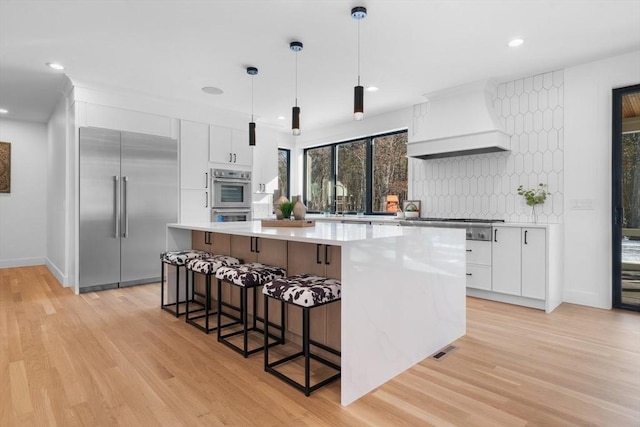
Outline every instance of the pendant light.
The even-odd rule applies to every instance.
[[[364,117],[364,89],[360,82],[360,21],[367,17],[367,8],[360,6],[358,7],[354,7],[351,11],[352,18],[358,21],[358,56],[357,60],[358,64],[358,81],[357,86],[354,87],[354,120],[362,120]]]
[[[295,62],[295,105],[292,109],[292,134],[296,136],[301,134],[300,127],[300,107],[298,107],[298,69],[297,58],[298,54],[303,48],[303,43],[298,41],[294,41],[290,43],[290,50],[294,52],[296,57]]]
[[[249,146],[256,146],[256,125],[254,121],[254,76],[258,74],[258,69],[255,67],[247,67],[246,70],[247,74],[251,76],[251,121],[249,124]]]

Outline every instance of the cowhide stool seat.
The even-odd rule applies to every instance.
[[[317,389],[340,378],[340,366],[318,355],[311,353],[310,349],[311,345],[336,355],[342,355],[339,351],[312,340],[310,336],[310,312],[313,308],[339,301],[341,297],[341,281],[334,279],[330,279],[310,274],[302,274],[274,280],[263,287],[263,294],[268,298],[265,298],[265,317],[268,317],[268,299],[272,298],[290,304],[302,307],[302,350],[274,362],[269,362],[269,350],[265,349],[264,369],[282,380],[304,392],[306,396]],[[276,367],[300,357],[304,357],[304,385],[275,369]],[[311,386],[310,381],[310,358],[315,360],[334,369],[337,373]],[[268,324],[265,328],[265,340],[267,339],[268,329]]]
[[[205,296],[204,312],[195,316],[191,315],[192,311],[190,309],[189,302],[187,299],[186,310],[186,322],[208,334],[218,328],[220,324],[219,321],[214,328],[210,326],[210,317],[215,316],[218,312],[211,312],[211,277],[221,268],[225,268],[231,266],[240,265],[241,261],[234,257],[222,255],[212,255],[210,254],[204,257],[195,259],[188,261],[186,266],[187,270],[191,272],[191,277],[192,287],[195,288],[195,273],[205,275]],[[234,324],[239,323],[240,319],[233,317],[235,321]],[[204,318],[204,325],[200,324],[199,319]],[[222,299],[220,294],[218,294],[218,302]],[[229,305],[233,309],[238,310],[239,308]],[[218,310],[222,309],[218,303]],[[203,310],[195,310],[199,313]]]
[[[195,295],[193,287],[191,290],[191,296],[188,295],[188,285],[185,291],[185,300],[180,301],[180,268],[185,267],[187,262],[193,259],[200,258],[209,255],[207,252],[199,250],[185,250],[183,251],[173,251],[163,252],[160,254],[161,264],[161,308],[173,314],[178,317],[186,313],[180,311],[180,304],[185,304],[187,300],[191,299],[193,303]],[[169,303],[165,302],[165,265],[176,267],[175,302]]]
[[[256,322],[262,322],[266,331],[269,322],[267,314],[262,318],[257,315],[257,289],[265,284],[285,275],[286,271],[282,268],[254,262],[240,265],[220,268],[216,274],[218,281],[218,294],[221,295],[223,282],[240,287],[241,297],[241,312],[243,328],[223,335],[222,328],[218,328],[218,340],[241,354],[246,358],[250,355],[263,350],[263,346],[249,350],[248,345],[249,332],[254,331],[263,333],[262,329],[257,328]],[[265,342],[265,346],[271,346],[284,343],[284,304],[281,304],[281,322],[279,326],[274,323],[270,324],[280,329],[280,336],[270,335],[275,341],[271,343]],[[252,327],[248,325],[248,289],[253,289],[253,318]],[[241,334],[243,335],[243,347],[239,347],[228,339]],[[222,315],[227,315],[221,311],[221,298],[218,298],[218,323],[220,324]]]

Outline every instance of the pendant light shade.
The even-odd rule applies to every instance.
[[[256,144],[256,125],[253,121],[249,123],[249,145],[251,146],[255,146]]]
[[[354,120],[362,120],[364,117],[364,90],[363,86],[359,85],[354,87]]]
[[[300,127],[300,107],[296,106],[292,107],[292,134],[297,136],[301,134]]]
[[[358,71],[357,86],[354,87],[354,120],[362,120],[364,117],[364,89],[360,82],[360,20],[366,18],[367,14],[367,8],[360,6],[358,7],[354,7],[351,11],[352,18],[358,21],[358,56],[357,60],[358,66]]]
[[[301,135],[300,124],[300,108],[297,103],[298,99],[298,87],[297,64],[297,57],[298,53],[303,49],[303,44],[298,41],[294,41],[290,43],[290,50],[296,54],[295,67],[295,105],[292,109],[292,134],[296,136]]]
[[[246,73],[252,77],[251,94],[251,121],[249,124],[249,146],[256,146],[256,124],[254,121],[254,90],[253,86],[254,80],[254,76],[258,74],[258,69],[255,67],[246,67]]]

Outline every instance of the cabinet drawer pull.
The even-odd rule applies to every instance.
[[[260,253],[259,246],[259,237],[255,237],[255,251],[256,253]]]
[[[250,251],[251,253],[255,252],[254,247],[254,241],[255,237],[250,237]]]
[[[470,249],[466,249],[466,252],[472,252],[472,250]]]
[[[325,263],[326,265],[330,265],[331,261],[329,257],[329,246],[327,245],[325,245]]]
[[[317,264],[321,264],[322,262],[320,259],[320,244],[317,244],[316,247],[316,262]]]
[[[527,240],[527,236],[528,230],[525,230],[524,235],[524,244],[526,245],[528,244]]]
[[[466,273],[467,276],[472,276],[472,273]]]
[[[497,231],[499,230],[495,229],[494,232],[494,242],[497,242]]]

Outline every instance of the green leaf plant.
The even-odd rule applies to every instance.
[[[548,195],[552,194],[547,191],[547,185],[540,183],[537,188],[525,190],[521,184],[517,189],[518,194],[524,197],[526,201],[527,205],[532,206],[544,203]]]

